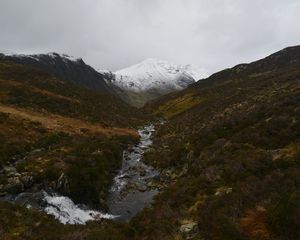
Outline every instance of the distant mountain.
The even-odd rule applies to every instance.
[[[81,58],[76,58],[63,54],[52,53],[44,54],[27,55],[19,54],[0,54],[0,59],[12,61],[19,64],[28,65],[35,67],[51,75],[68,81],[87,88],[103,92],[113,92],[112,88],[109,87],[105,80],[105,76],[95,70],[90,66],[85,63]]]
[[[166,61],[157,59],[149,58],[140,63],[118,71],[111,75],[111,83],[116,86],[124,90],[127,94],[127,101],[133,105],[138,106],[142,106],[148,101],[171,92],[184,89],[196,81],[208,76],[204,69],[199,69],[191,65],[179,65],[171,64]],[[110,74],[103,70],[102,74]]]
[[[157,88],[167,90],[174,90],[172,89],[180,90],[187,87],[187,86],[205,76],[204,70],[198,69],[190,65],[186,65],[184,66],[172,64],[162,60],[149,58],[140,63],[124,69],[120,70],[116,72],[116,84],[121,87],[130,89],[136,91],[143,91],[152,89]]]
[[[16,63],[34,67],[53,76],[99,92],[110,93],[118,96],[127,103],[136,107],[142,107],[145,103],[168,93],[184,89],[196,81],[207,76],[203,69],[199,69],[191,65],[187,65],[183,66],[179,65],[171,64],[165,61],[156,59],[147,59],[140,63],[118,71],[114,73],[110,71],[97,71],[93,68],[85,63],[81,58],[76,58],[63,54],[54,53],[42,54],[33,54],[29,55],[10,53],[0,53],[0,60],[7,60]]]

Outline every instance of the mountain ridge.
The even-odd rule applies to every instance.
[[[105,70],[96,70],[84,62],[82,58],[77,58],[64,54],[60,54],[53,52],[45,54],[30,54],[0,53],[0,59],[12,61],[19,64],[23,64],[35,67],[53,76],[96,91],[105,92],[116,95],[128,104],[137,107],[141,107],[148,101],[171,92],[182,90],[200,78],[200,76],[206,76],[204,70],[195,68],[191,65],[178,65],[170,64],[166,61],[155,59],[147,59],[140,63],[132,66],[128,68],[113,72]]]
[[[115,93],[107,84],[103,75],[95,70],[90,66],[85,63],[81,58],[77,58],[71,57],[65,54],[60,54],[53,52],[46,54],[32,54],[28,55],[22,54],[12,54],[6,55],[0,53],[0,59],[12,61],[19,64],[23,64],[35,67],[53,76],[63,79],[81,86],[85,87],[102,92],[106,92]]]

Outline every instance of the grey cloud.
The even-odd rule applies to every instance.
[[[140,61],[148,57],[162,58],[175,63],[192,63],[213,72],[240,63],[254,60],[287,46],[299,44],[300,36],[300,2],[295,0],[179,0],[27,0],[0,0],[0,50],[22,53],[36,53],[56,51],[62,53],[83,57],[86,62],[97,68],[116,70]]]

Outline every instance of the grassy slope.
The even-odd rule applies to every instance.
[[[0,61],[0,89],[1,103],[16,106],[34,109],[40,112],[44,110],[56,114],[82,119],[91,122],[96,122],[106,126],[115,126],[119,127],[123,126],[127,127],[134,126],[139,123],[142,115],[135,109],[126,104],[117,97],[109,93],[100,93],[85,89],[72,84],[50,76],[44,73],[29,67],[18,65],[10,62]]]
[[[263,60],[247,65],[241,65],[221,72],[181,92],[169,95],[147,106],[148,110],[168,118],[168,122],[159,131],[156,137],[154,151],[146,157],[154,166],[180,173],[185,167],[189,170],[176,181],[157,198],[153,209],[146,210],[133,222],[141,239],[179,239],[178,228],[182,222],[197,221],[200,230],[199,239],[231,240],[236,239],[299,239],[300,209],[300,100],[300,47],[286,49]]]
[[[161,96],[168,94],[171,91],[159,91],[156,89],[151,89],[149,90],[140,92],[136,92],[131,90],[122,90],[118,92],[119,96],[126,102],[132,106],[134,106],[138,108],[141,108],[148,102],[158,98]]]
[[[122,154],[123,149],[137,140],[137,132],[132,128],[143,123],[143,116],[133,108],[125,104],[115,96],[108,94],[97,93],[60,80],[29,67],[18,65],[10,62],[0,61],[0,168],[17,162],[16,166],[20,174],[32,176],[34,180],[34,187],[39,188],[44,186],[53,188],[72,197],[76,202],[89,204],[98,207],[103,207],[105,194],[112,181],[113,173],[121,164]],[[3,171],[0,175],[0,185],[8,183],[9,177]],[[63,173],[66,177],[63,186],[58,186],[58,179]]]

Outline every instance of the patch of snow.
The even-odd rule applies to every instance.
[[[171,88],[175,89],[180,90],[186,87],[192,83],[208,76],[207,72],[192,65],[179,65],[171,64],[166,61],[152,58],[149,58],[140,63],[124,69],[115,72],[116,77],[115,82],[119,87],[133,90],[137,91],[141,91],[148,90],[152,88]]]
[[[79,58],[65,54],[50,53],[46,54],[49,55],[54,54],[54,56],[56,55],[57,57],[57,55],[63,59],[64,59],[75,62],[82,60],[82,58]]]
[[[48,214],[52,215],[62,223],[65,224],[85,224],[89,221],[93,221],[103,219],[113,219],[117,217],[112,215],[99,212],[100,211],[82,209],[79,205],[74,204],[74,203],[71,199],[67,197],[54,195],[53,197],[46,193],[44,199],[47,205],[44,211]]]
[[[6,56],[18,55],[14,52],[12,52],[4,50],[0,50],[0,54],[2,54]]]
[[[98,69],[97,68],[97,72],[101,74],[103,76],[106,83],[109,84],[115,81],[115,77],[114,73],[108,70]]]
[[[195,81],[196,81],[209,77],[209,76],[208,72],[204,69],[199,68],[191,64],[187,64],[189,65],[183,65],[179,66],[179,67],[181,71],[186,73],[192,77],[193,77]]]
[[[109,70],[101,69],[97,69],[98,72],[102,74],[111,74],[113,73]]]
[[[70,56],[66,54],[60,54],[53,52],[48,53],[44,54],[19,54],[11,52],[4,51],[0,51],[0,53],[4,54],[5,56],[9,56],[19,58],[29,58],[33,59],[37,61],[39,61],[41,57],[46,56],[53,58],[53,59],[59,57],[63,59],[64,60],[69,60],[75,62],[76,62],[82,59],[81,58],[77,58],[72,56]]]

